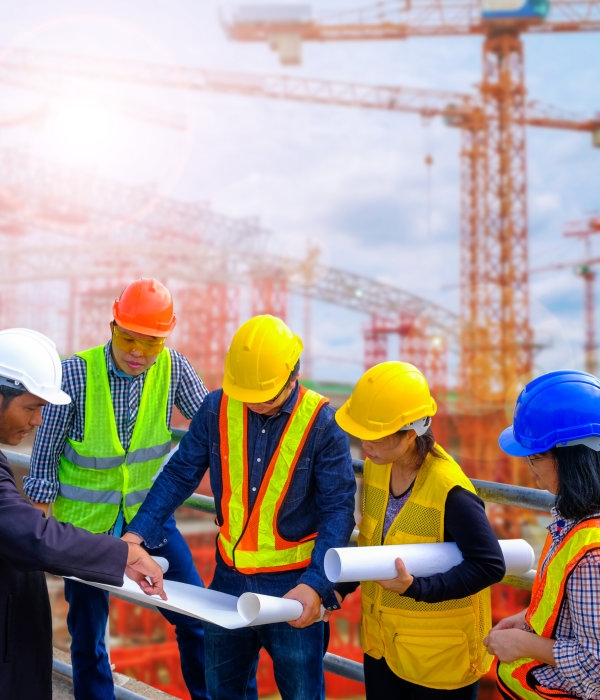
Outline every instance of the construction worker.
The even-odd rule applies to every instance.
[[[524,388],[516,403],[513,422],[499,437],[499,445],[507,454],[523,458],[541,488],[557,496],[546,542],[541,554],[528,608],[497,623],[485,640],[488,651],[498,657],[497,671],[498,687],[503,697],[512,700],[542,698],[583,698],[590,700],[600,697],[600,519],[600,379],[582,371],[562,370],[545,374],[535,379]]]
[[[45,407],[32,452],[30,474],[24,481],[24,489],[31,500],[46,512],[52,502],[54,517],[94,532],[104,532],[120,536],[126,523],[132,519],[152,485],[152,480],[171,444],[170,424],[174,404],[189,419],[198,410],[207,392],[202,382],[185,357],[163,345],[175,325],[172,297],[166,287],[154,279],[139,279],[128,285],[113,305],[113,320],[110,324],[111,338],[107,344],[76,354],[63,362],[63,390],[73,399],[69,405]],[[109,597],[107,592],[72,581],[65,581],[65,598],[69,602],[68,627],[72,638],[71,649],[75,697],[79,700],[112,700],[114,696],[113,679],[104,641],[108,614]],[[161,609],[161,614],[174,625],[179,648],[183,676],[193,700],[207,698],[204,676],[203,630],[201,621]],[[169,562],[168,579],[203,586],[187,545],[171,516],[164,524],[159,538],[150,553],[165,557]]]
[[[450,696],[456,700],[473,700],[477,697],[479,678],[489,670],[492,660],[482,643],[491,622],[489,586],[501,579],[506,571],[502,552],[485,514],[484,505],[457,463],[435,441],[431,426],[437,407],[424,376],[412,363],[384,362],[369,369],[359,380],[350,397],[336,413],[336,420],[343,429],[360,439],[365,454],[361,525],[358,546],[371,546],[453,541],[462,553],[463,562],[443,573],[422,577],[411,576],[400,557],[395,560],[397,577],[387,581],[364,581],[361,585],[362,613],[361,628],[367,700],[397,697],[415,700]],[[337,584],[341,596],[351,591],[357,584]]]
[[[97,535],[46,517],[20,494],[6,456],[0,451],[0,641],[2,652],[0,667],[0,697],[52,700],[52,631],[50,605],[43,571],[121,586],[124,573],[136,581],[147,594],[159,594],[164,600],[161,569],[142,548],[105,535]],[[71,398],[61,390],[61,363],[54,345],[47,337],[34,331],[19,328],[0,331],[0,442],[16,447],[41,421],[41,409],[45,404],[67,405]]]
[[[247,591],[295,599],[302,603],[303,614],[293,622],[230,630],[209,624],[205,626],[207,684],[212,700],[257,697],[253,687],[260,648],[265,648],[273,660],[274,674],[282,698],[289,700],[317,700],[324,697],[323,661],[325,634],[321,605],[325,608],[324,620],[339,607],[332,586],[323,572],[323,558],[328,548],[346,545],[353,528],[355,481],[347,436],[337,426],[327,400],[297,382],[302,342],[281,319],[266,314],[248,319],[235,333],[226,357],[223,389],[211,392],[194,418],[178,449],[156,481],[144,503],[129,526],[124,539],[153,547],[160,538],[161,524],[194,489],[209,469],[219,528],[213,589],[238,596]]]

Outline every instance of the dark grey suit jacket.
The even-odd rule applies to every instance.
[[[51,615],[44,570],[59,575],[67,575],[118,586],[122,584],[128,550],[127,544],[119,539],[101,534],[97,535],[45,516],[22,496],[17,489],[13,473],[4,454],[0,451],[0,698],[30,700],[51,700],[52,636]]]

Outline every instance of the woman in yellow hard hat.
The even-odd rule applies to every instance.
[[[361,638],[364,654],[366,700],[393,697],[414,700],[449,696],[462,700],[476,699],[479,679],[490,667],[492,659],[482,642],[491,626],[489,586],[503,578],[505,567],[501,549],[486,517],[484,505],[458,464],[435,441],[431,426],[437,407],[422,373],[413,365],[401,362],[384,362],[369,369],[359,380],[348,401],[336,412],[336,420],[345,431],[361,440],[366,458],[358,546],[455,541],[462,554],[463,562],[444,573],[414,578],[406,569],[401,559],[396,559],[397,578],[386,581],[364,581],[361,586],[362,606]],[[337,584],[340,598],[358,584]]]

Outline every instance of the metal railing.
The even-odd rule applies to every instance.
[[[554,503],[555,497],[547,491],[537,489],[474,479],[470,479],[478,495],[487,502],[524,508],[538,511],[549,512]],[[346,678],[364,683],[363,665],[358,662],[326,652],[324,659],[325,670]],[[184,502],[183,506],[209,514],[216,514],[214,498],[205,495],[194,494]],[[500,583],[530,590],[536,570],[532,570],[522,576],[506,575]],[[29,455],[6,450],[4,453],[12,466],[29,468]],[[353,464],[356,475],[361,476],[363,472],[363,461],[354,459]],[[174,440],[180,440],[185,431],[173,430]],[[136,698],[136,694],[116,695],[124,700]],[[143,607],[158,610],[154,605],[137,603]],[[355,531],[351,540],[355,542],[357,531]],[[120,597],[118,593],[110,593],[116,597]],[[64,671],[58,670],[65,675]]]

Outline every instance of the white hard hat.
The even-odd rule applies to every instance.
[[[47,337],[39,332],[23,328],[13,328],[0,331],[0,384],[17,389],[21,389],[51,403],[64,405],[71,402],[70,396],[61,390],[62,372],[61,362],[54,343]]]

